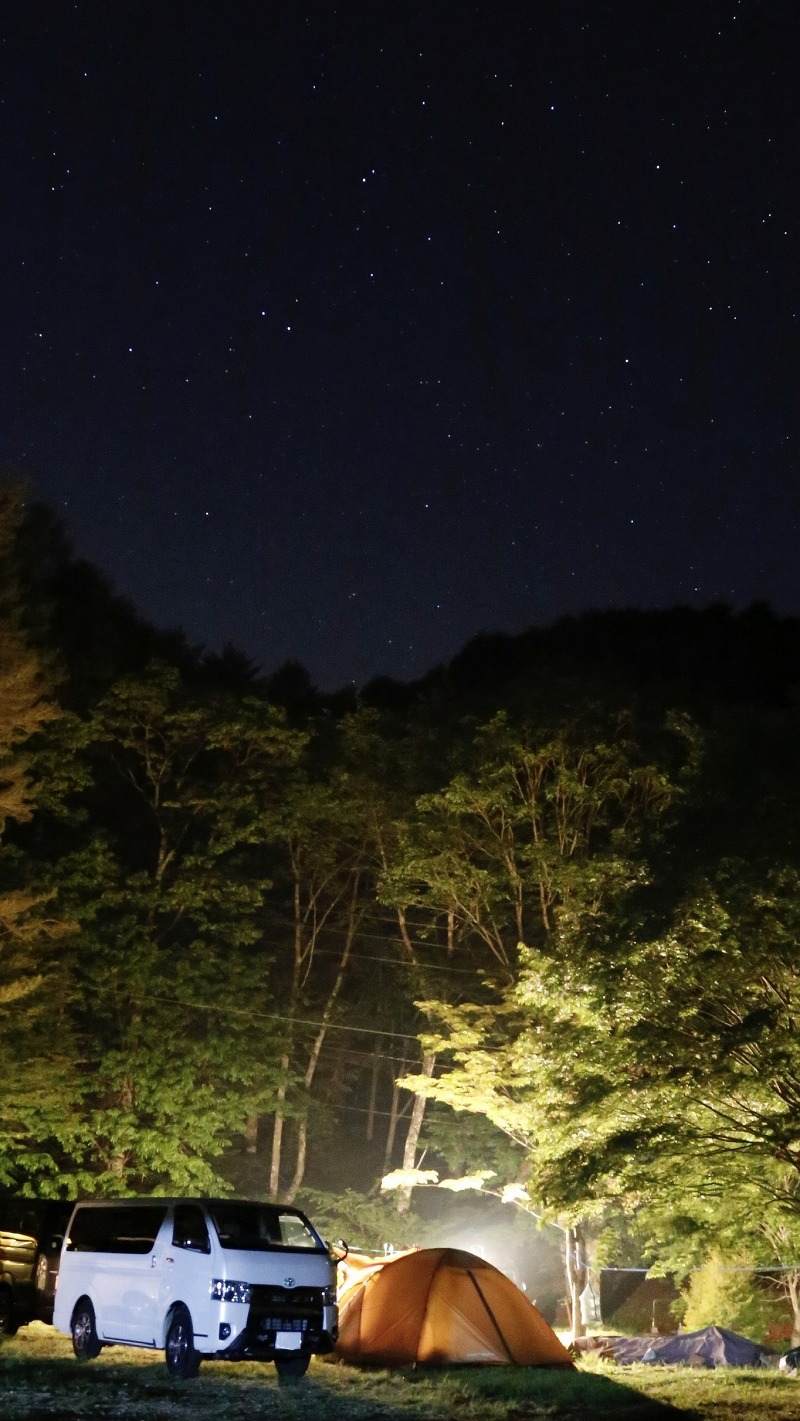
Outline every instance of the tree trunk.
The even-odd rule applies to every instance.
[[[366,1138],[369,1143],[374,1139],[374,1132],[379,1072],[380,1057],[377,1048],[373,1054],[367,1122],[366,1129]]]
[[[423,1121],[426,1101],[425,1096],[415,1095],[404,1148],[402,1169],[413,1170],[416,1165],[416,1151]],[[403,1216],[409,1212],[411,1198],[411,1188],[402,1188],[398,1190],[397,1212]],[[422,1073],[428,1077],[432,1077],[435,1060],[435,1054],[424,1054],[422,1064]]]
[[[387,1175],[391,1168],[392,1157],[397,1126],[400,1115],[400,1089],[395,1080],[393,1084],[393,1089],[387,1133],[382,1173]]]
[[[286,1096],[286,1083],[280,1085],[277,1092],[278,1104],[275,1114],[274,1120],[269,1187],[270,1197],[277,1200],[280,1189],[280,1173],[284,1116],[282,1106]],[[289,1058],[286,1054],[281,1061],[282,1070],[288,1073],[289,1063]]]
[[[791,1342],[793,1347],[800,1345],[800,1271],[791,1271],[786,1274],[786,1290],[791,1307],[793,1316]]]
[[[289,1025],[290,1050],[293,1050],[293,1024],[300,987],[304,961],[307,956],[304,944],[304,922],[301,902],[299,861],[292,852],[292,862],[294,874],[294,956],[287,1014]],[[279,1195],[283,1137],[285,1120],[283,1106],[286,1098],[290,1055],[288,1050],[281,1059],[281,1068],[285,1076],[284,1082],[277,1089],[277,1106],[274,1119],[269,1188],[271,1199],[277,1199]]]
[[[298,1120],[296,1158],[295,1172],[289,1189],[284,1196],[286,1204],[292,1204],[302,1184],[305,1170],[307,1143],[307,1118],[304,1116]]]
[[[565,1273],[567,1286],[571,1336],[572,1341],[585,1335],[586,1328],[581,1316],[580,1297],[586,1282],[586,1270],[583,1241],[579,1227],[572,1227],[565,1230]]]
[[[334,1007],[343,985],[354,941],[359,916],[357,911],[359,882],[360,876],[356,873],[353,880],[352,896],[349,908],[346,935],[335,979],[323,1010],[320,1027],[313,1042],[303,1082],[305,1095],[308,1099]],[[298,1124],[297,1146],[294,1176],[285,1200],[291,1204],[301,1186],[305,1170],[307,1139],[307,1104]]]
[[[119,1099],[119,1104],[122,1110],[130,1110],[134,1102],[134,1086],[133,1079],[129,1076],[125,1076],[120,1088]],[[108,1170],[116,1179],[122,1179],[128,1158],[128,1152],[120,1151],[108,1160]]]
[[[245,1124],[244,1136],[246,1145],[246,1153],[254,1155],[257,1151],[259,1118],[257,1113],[253,1113],[247,1116]]]

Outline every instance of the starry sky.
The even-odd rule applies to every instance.
[[[216,651],[233,641],[266,671],[297,658],[324,690],[386,674],[410,680],[451,656],[479,630],[517,631],[591,608],[768,601],[778,613],[800,613],[798,440],[800,4],[793,0],[279,0],[76,0],[25,0],[0,14],[0,465],[26,476],[63,519],[78,554],[95,562],[146,617]]]

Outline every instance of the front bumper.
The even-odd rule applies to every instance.
[[[256,1331],[247,1327],[227,1348],[223,1348],[216,1354],[218,1358],[233,1361],[240,1360],[273,1361],[277,1355],[281,1356],[288,1352],[299,1355],[319,1355],[331,1352],[336,1344],[339,1329],[335,1328],[330,1332],[323,1329],[309,1329],[301,1332],[299,1345],[287,1346],[288,1338],[297,1336],[285,1328]]]
[[[224,1308],[233,1325],[221,1320],[219,1331],[219,1349],[216,1356],[232,1360],[273,1360],[276,1354],[291,1352],[302,1355],[323,1354],[332,1351],[338,1338],[338,1309],[333,1305],[323,1303],[320,1289],[303,1288],[291,1289],[254,1287],[245,1322],[242,1316],[246,1310],[242,1304]]]

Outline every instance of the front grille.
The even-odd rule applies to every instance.
[[[261,1311],[271,1308],[301,1310],[306,1313],[314,1310],[321,1311],[322,1305],[321,1289],[312,1287],[299,1287],[290,1289],[272,1285],[252,1285],[251,1290],[251,1306]]]
[[[258,1319],[259,1336],[268,1331],[303,1332],[309,1329],[311,1319],[301,1318],[289,1318],[274,1316],[265,1316]]]
[[[323,1310],[322,1289],[309,1287],[285,1288],[267,1285],[253,1285],[251,1292],[251,1302],[248,1321],[248,1330],[251,1336],[262,1344],[274,1344],[274,1334],[278,1332],[295,1332],[303,1334],[319,1334],[322,1328]]]

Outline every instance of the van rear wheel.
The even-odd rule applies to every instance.
[[[166,1332],[165,1343],[165,1357],[168,1374],[175,1379],[190,1379],[197,1375],[201,1361],[201,1355],[194,1347],[193,1325],[188,1309],[182,1306],[175,1309]]]
[[[296,1353],[276,1354],[274,1359],[279,1381],[289,1381],[298,1380],[306,1374],[310,1363],[310,1354],[303,1355]]]
[[[98,1336],[94,1311],[90,1301],[84,1298],[77,1303],[72,1316],[71,1331],[74,1354],[78,1361],[83,1362],[96,1358],[102,1349]]]

